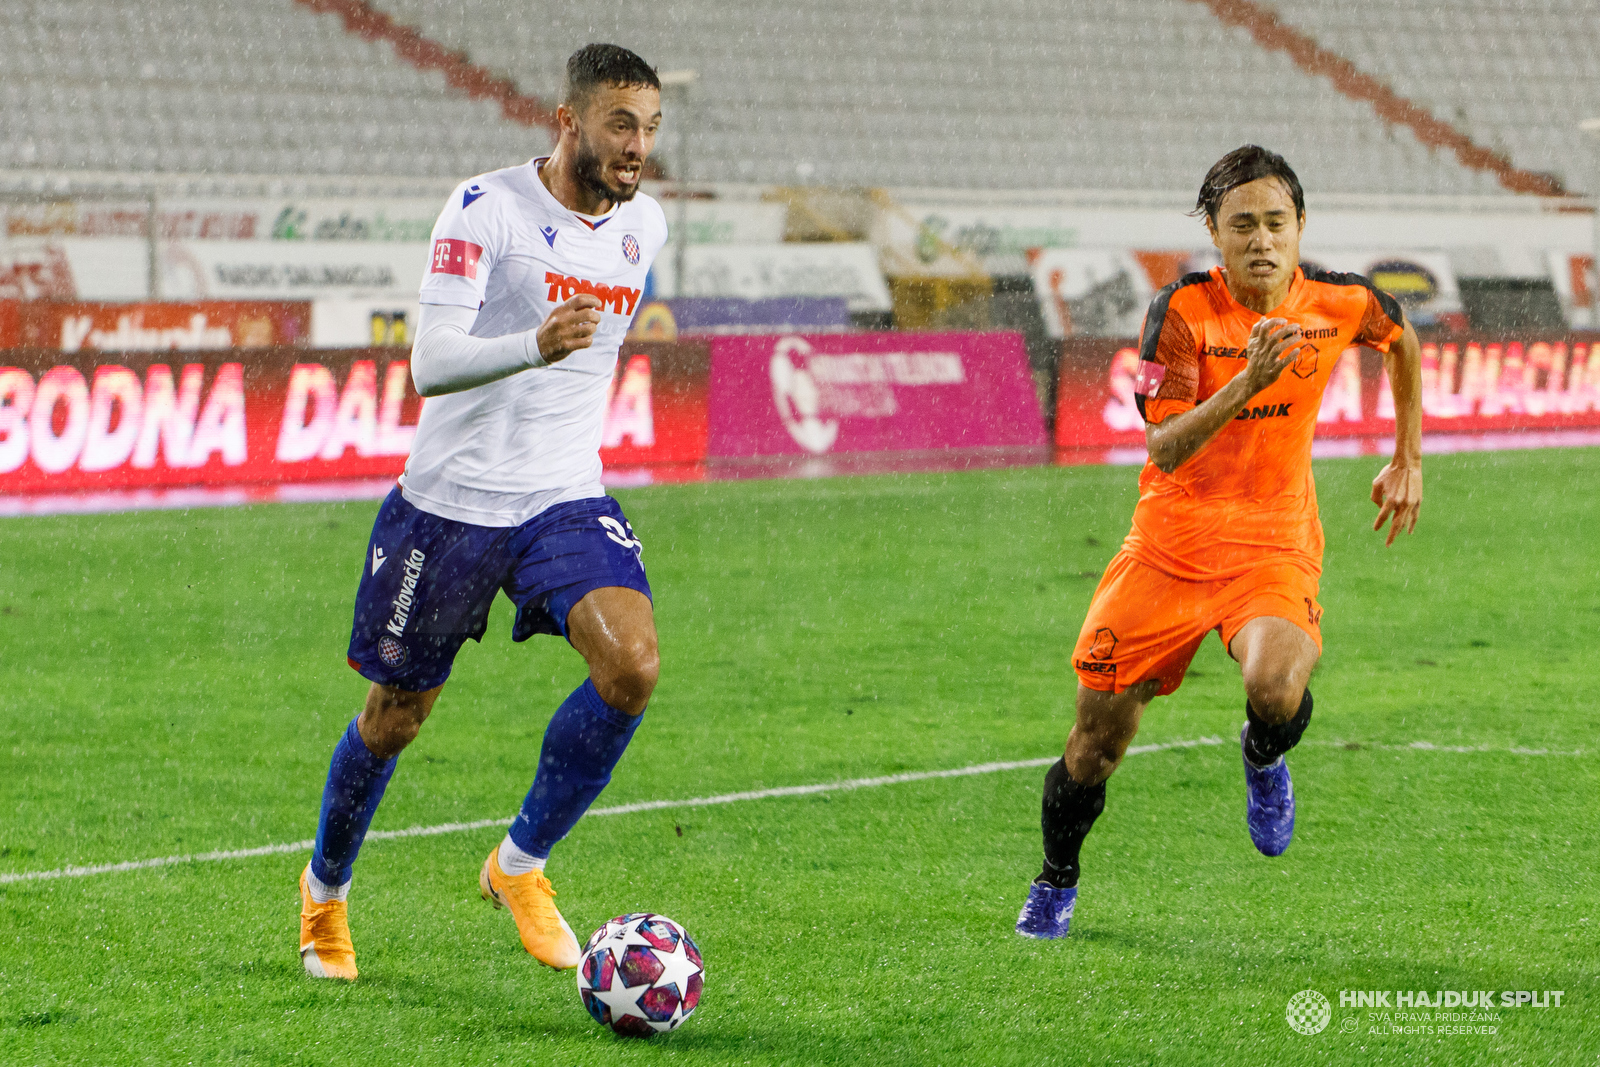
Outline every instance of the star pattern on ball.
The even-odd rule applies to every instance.
[[[645,992],[651,988],[652,983],[647,981],[635,986],[626,986],[620,971],[615,972],[609,990],[590,990],[591,995],[609,1008],[613,1027],[617,1021],[629,1016],[648,1022],[648,1018],[643,1010],[639,1007],[638,1002]]]
[[[703,974],[703,968],[688,957],[686,942],[681,942],[670,954],[657,949],[653,950],[664,966],[662,975],[655,981],[657,985],[674,984],[683,996],[688,994],[690,978]]]
[[[577,983],[587,1007],[598,1022],[622,1034],[644,1035],[675,1029],[697,1006],[703,984],[703,963],[693,942],[677,923],[658,915],[641,913],[613,918],[594,932],[585,948],[585,962],[578,970]]]

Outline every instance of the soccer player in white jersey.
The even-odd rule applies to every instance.
[[[549,157],[475,177],[456,188],[436,224],[410,367],[425,404],[404,473],[380,509],[363,562],[348,656],[351,666],[372,682],[364,707],[332,754],[312,859],[302,875],[300,958],[311,975],[354,980],[357,972],[346,906],[354,859],[402,750],[414,739],[433,708],[464,640],[481,638],[495,593],[503,590],[516,607],[513,641],[539,633],[563,635],[588,663],[590,677],[558,707],[546,731],[533,784],[506,836],[484,861],[479,880],[483,897],[511,911],[526,951],[552,968],[573,968],[581,958],[578,942],[554,904],[544,861],[606,785],[651,696],[658,674],[657,638],[639,541],[617,503],[602,491],[599,452],[607,397],[619,351],[653,259],[668,239],[663,210],[637,189],[661,119],[659,79],[639,56],[615,45],[590,44],[569,59],[556,148]]]

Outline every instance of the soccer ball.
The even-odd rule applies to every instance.
[[[577,974],[577,986],[585,1008],[598,1023],[626,1036],[646,1036],[675,1029],[696,1009],[702,992],[704,967],[698,947],[680,925],[665,917],[647,913],[633,913],[608,920],[588,938]]]

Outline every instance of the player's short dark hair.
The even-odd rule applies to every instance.
[[[1274,177],[1280,181],[1292,198],[1298,219],[1305,216],[1305,200],[1302,187],[1294,170],[1282,156],[1256,145],[1245,145],[1230,152],[1211,167],[1202,183],[1193,216],[1205,215],[1215,226],[1221,202],[1227,193],[1238,187],[1263,178]]]
[[[589,43],[573,53],[567,62],[562,102],[575,107],[586,102],[599,86],[625,87],[649,87],[659,90],[661,86],[657,72],[638,55],[623,47],[604,43]]]

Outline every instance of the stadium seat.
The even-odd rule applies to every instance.
[[[636,48],[662,69],[697,69],[690,110],[689,178],[791,183],[803,172],[811,182],[876,186],[1190,188],[1218,154],[1252,139],[1286,152],[1313,191],[1487,193],[1501,191],[1493,177],[1465,168],[1452,155],[1428,150],[1319,78],[1304,75],[1284,54],[1263,52],[1244,30],[1224,26],[1201,5],[1175,0],[1136,5],[1100,0],[1033,7],[1020,19],[1017,5],[986,0],[959,6],[921,2],[884,9],[838,0],[798,7],[768,0],[739,5],[693,0],[658,9],[603,2],[531,11],[516,0],[482,0],[471,5],[440,5],[421,0],[376,0],[384,11],[490,68],[509,72],[525,91],[551,99],[557,92],[564,59],[576,43],[607,39]],[[1263,76],[1272,82],[1273,93],[1259,92]]]
[[[391,46],[350,35],[336,16],[317,15],[289,0],[150,0],[134,6],[108,0],[68,0],[62,3],[27,2],[0,6],[0,96],[6,107],[5,131],[0,136],[0,167],[122,171],[290,174],[344,173],[449,178],[504,165],[546,148],[548,136],[506,120],[494,102],[469,100],[447,86],[441,73],[419,71],[396,56]]]
[[[677,164],[683,134],[690,179],[901,187],[1188,189],[1220,153],[1252,139],[1286,153],[1314,192],[1503,193],[1496,179],[1380,120],[1374,112],[1189,0],[1076,0],[1027,10],[999,0],[953,5],[925,0],[885,8],[835,0],[800,6],[765,0],[738,5],[692,0],[654,9],[610,1],[531,8],[520,0],[441,5],[424,0],[373,0],[377,8],[544,100],[556,99],[566,55],[584,41],[611,40],[634,47],[662,69],[698,70],[685,116],[670,116],[658,149],[669,168]],[[9,119],[0,143],[0,166],[231,173],[374,173],[418,177],[462,175],[508,163],[545,148],[549,135],[508,121],[494,102],[467,100],[437,72],[419,72],[385,44],[351,35],[337,16],[316,14],[291,0],[153,0],[134,6],[107,0],[30,1],[0,6],[0,93]],[[1356,0],[1340,5],[1284,0],[1273,5],[1281,18],[1524,168],[1551,172],[1576,189],[1600,169],[1596,141],[1575,131],[1576,119],[1600,114],[1600,27],[1587,0],[1550,0],[1539,13],[1499,0]]]
[[[1353,0],[1333,6],[1313,0],[1277,0],[1274,5],[1279,18],[1384,78],[1394,90],[1455,125],[1480,144],[1506,153],[1518,167],[1552,174],[1570,190],[1594,190],[1600,182],[1600,138],[1583,135],[1576,127],[1581,119],[1600,116],[1600,23],[1592,0],[1546,0],[1535,7],[1497,0]]]

